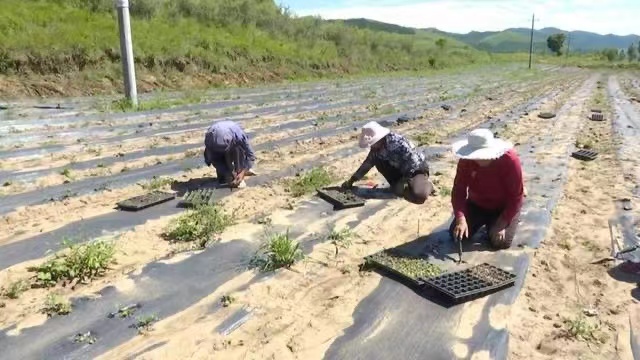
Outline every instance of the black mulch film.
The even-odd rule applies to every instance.
[[[599,113],[593,112],[590,117],[591,120],[594,121],[604,121],[604,115],[601,113]]]
[[[159,191],[153,191],[146,194],[130,198],[117,203],[117,206],[122,210],[137,211],[153,206],[175,199],[176,195],[172,193],[168,193]]]
[[[334,210],[340,210],[365,206],[365,200],[354,194],[349,190],[343,190],[337,187],[327,187],[329,188],[317,189],[318,196],[329,203],[333,205]]]
[[[458,304],[485,296],[513,286],[515,283],[516,275],[489,264],[484,263],[464,270],[448,273],[423,280],[425,287],[429,287],[437,292],[451,303]]]
[[[591,150],[587,150],[581,149],[583,150],[579,150],[572,153],[572,157],[573,157],[579,160],[586,161],[592,161],[596,159],[598,154],[597,152]]]
[[[180,206],[187,207],[195,207],[201,205],[213,205],[215,201],[214,194],[214,189],[198,189],[187,192],[180,203]]]

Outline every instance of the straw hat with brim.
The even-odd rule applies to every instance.
[[[362,148],[366,148],[370,147],[379,141],[391,132],[389,129],[382,126],[376,122],[373,121],[366,124],[362,127],[361,133],[359,139],[359,146]]]
[[[467,139],[456,142],[451,146],[455,156],[461,159],[476,160],[494,160],[499,158],[505,154],[508,151],[513,148],[512,144],[503,140],[494,138],[493,133],[487,129],[476,129],[469,133]]]

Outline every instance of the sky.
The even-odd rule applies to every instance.
[[[532,13],[536,15],[535,28],[554,27],[569,31],[580,30],[604,34],[626,35],[631,34],[640,34],[640,0],[610,0],[606,1],[586,0],[368,0],[275,0],[280,4],[289,7],[292,12],[299,16],[316,15],[329,19],[366,18],[409,27],[424,28],[434,27],[444,31],[460,33],[466,33],[470,31],[492,31],[515,27],[531,28]]]

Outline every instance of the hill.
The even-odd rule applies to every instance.
[[[351,74],[440,68],[489,61],[490,55],[474,49],[447,36],[444,47],[435,44],[441,36],[422,31],[403,31],[396,26],[368,22],[360,27],[313,17],[296,18],[275,4],[274,0],[134,0],[131,8],[134,51],[137,66],[139,91],[161,88],[191,88],[195,87]],[[120,89],[121,69],[116,16],[112,0],[4,0],[0,20],[0,95],[61,95],[102,93]]]

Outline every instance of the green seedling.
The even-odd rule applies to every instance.
[[[58,294],[49,294],[46,300],[45,305],[42,311],[50,317],[56,315],[66,315],[72,312],[72,306],[69,300]]]
[[[598,342],[599,340],[596,335],[598,330],[598,326],[591,324],[581,313],[577,318],[573,319],[569,319],[565,320],[565,334],[567,337],[588,342]]]
[[[96,336],[91,335],[93,334],[89,331],[83,334],[79,333],[74,336],[74,341],[75,343],[79,343],[94,344],[97,340]]]
[[[117,312],[111,313],[109,314],[108,318],[113,318],[117,316],[121,318],[127,318],[131,316],[137,311],[140,306],[137,304],[132,304],[134,305],[123,306],[118,309]]]
[[[233,216],[225,213],[219,206],[213,205],[199,205],[193,210],[189,210],[173,221],[169,225],[165,231],[164,235],[168,240],[178,242],[192,242],[197,241],[202,248],[216,235],[221,233],[228,227],[234,224]]]
[[[435,132],[431,131],[428,131],[417,134],[413,138],[417,143],[418,147],[419,146],[431,145],[435,143],[437,139],[437,135]]]
[[[387,252],[381,252],[371,256],[371,260],[375,260],[379,263],[397,271],[415,280],[420,278],[425,279],[437,276],[442,273],[442,269],[438,266],[429,262],[422,258],[417,258],[397,256],[391,254]]]
[[[173,178],[169,177],[162,177],[158,178],[154,176],[152,180],[146,184],[142,184],[142,188],[146,190],[157,190],[173,184],[175,181]]]
[[[230,295],[223,295],[220,300],[223,307],[227,307],[231,305],[231,304],[235,302],[235,298]]]
[[[60,173],[60,175],[61,175],[67,178],[71,178],[71,170],[67,168],[63,169]]]
[[[352,241],[351,240],[354,236],[354,234],[350,228],[344,228],[340,230],[333,229],[328,236],[328,238],[335,247],[335,257],[337,257],[339,252],[340,248],[346,249],[352,245]]]
[[[29,289],[29,285],[28,281],[24,280],[20,280],[13,282],[5,289],[3,289],[2,294],[6,297],[12,299],[16,299],[20,297],[25,291]]]
[[[158,319],[157,315],[153,314],[154,315],[148,315],[140,317],[138,317],[136,323],[132,326],[138,330],[139,334],[142,334],[150,331],[153,330],[152,326],[156,321],[157,323]]]
[[[289,230],[285,233],[281,233],[271,234],[265,243],[261,247],[259,251],[251,261],[251,267],[255,267],[264,272],[274,271],[280,268],[289,268],[296,262],[304,258],[298,242],[289,237]]]
[[[328,171],[323,168],[316,168],[297,176],[293,179],[288,181],[287,191],[295,197],[299,197],[311,193],[317,189],[330,185],[333,181],[333,175]]]
[[[36,283],[42,286],[49,287],[54,286],[61,281],[70,282],[76,281],[83,282],[89,281],[99,276],[102,276],[109,266],[114,261],[115,249],[115,243],[104,241],[97,241],[79,245],[63,241],[68,248],[58,253],[51,259],[39,266],[29,268],[29,271],[36,272]]]
[[[446,187],[440,187],[439,192],[440,196],[445,197],[447,197],[451,195],[452,194],[452,190],[450,188]]]

